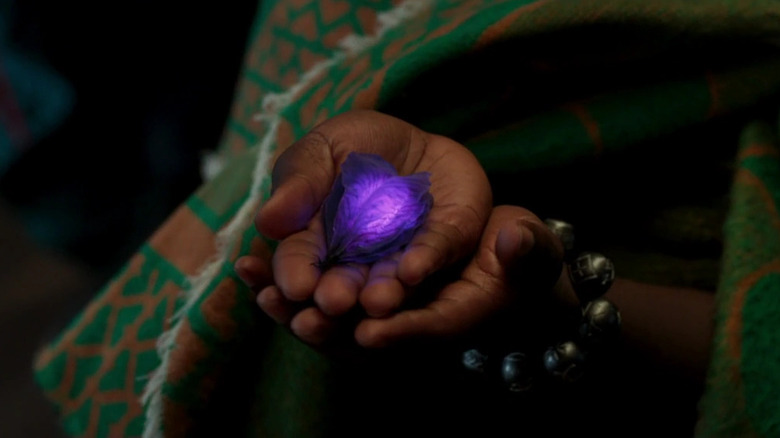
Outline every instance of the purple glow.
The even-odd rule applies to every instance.
[[[324,267],[342,263],[372,263],[400,249],[409,242],[416,231],[423,223],[433,203],[433,199],[430,193],[430,174],[426,172],[400,177],[394,167],[377,155],[350,153],[341,167],[341,174],[337,177],[331,192],[323,204],[322,211],[327,243],[327,257],[320,265]]]

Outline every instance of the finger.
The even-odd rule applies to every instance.
[[[350,152],[376,153],[394,165],[399,171],[410,170],[410,163],[416,163],[424,148],[424,139],[417,128],[398,119],[372,111],[352,111],[332,118],[320,125],[297,141],[281,154],[274,165],[272,176],[272,196],[259,212],[256,218],[256,226],[262,234],[275,239],[281,239],[304,228],[313,215],[317,212],[332,187],[340,164]],[[417,153],[410,153],[413,148]]]
[[[378,261],[371,267],[366,284],[359,296],[360,302],[367,315],[371,317],[384,317],[395,311],[402,305],[407,294],[406,289],[402,283],[398,280],[398,265],[401,255],[399,253],[389,258]]]
[[[509,286],[513,288],[546,290],[555,284],[561,273],[563,254],[563,247],[561,242],[537,216],[531,214],[518,217],[515,224],[508,223],[502,226],[496,237],[496,256],[499,263],[506,275],[506,280]],[[507,209],[506,214],[512,214]]]
[[[290,330],[300,339],[304,342],[314,346],[319,346],[323,344],[328,340],[335,329],[336,325],[334,321],[325,315],[322,311],[315,307],[309,307],[297,313],[292,319],[290,323]]]
[[[431,171],[431,193],[435,194],[434,204],[424,226],[411,241],[399,264],[399,279],[407,285],[417,285],[427,277],[441,268],[452,264],[474,251],[480,239],[492,205],[491,189],[487,177],[472,153],[461,145],[447,138],[430,135],[429,139],[428,150],[420,166]]]
[[[538,272],[527,268],[538,269],[544,262],[553,264],[552,268],[544,268],[552,272],[556,266],[560,273],[560,261],[547,259],[547,254],[556,250],[536,249],[541,245],[549,244],[555,246],[556,242],[545,233],[551,233],[544,227],[538,227],[533,224],[542,222],[526,210],[515,207],[499,207],[494,210],[483,235],[478,252],[464,271],[461,279],[445,287],[429,305],[423,308],[400,312],[386,319],[365,319],[356,329],[356,340],[361,345],[372,348],[381,347],[411,338],[448,337],[466,333],[512,302],[518,293],[525,293],[536,288],[525,287],[521,290],[512,290],[520,286],[515,279],[534,277]]]
[[[314,299],[316,304],[325,315],[330,316],[340,316],[354,308],[358,300],[358,294],[365,284],[369,269],[366,265],[342,265],[332,267],[322,274],[316,287],[314,294]]]
[[[256,299],[257,303],[261,310],[274,320],[277,324],[285,325],[289,324],[296,312],[300,310],[300,304],[287,300],[276,286],[269,286],[262,289],[259,293]]]
[[[477,285],[461,280],[449,285],[436,300],[424,308],[404,311],[383,319],[366,319],[360,322],[356,328],[355,337],[358,344],[367,348],[382,348],[409,339],[416,339],[448,337],[467,332],[483,317],[500,308],[500,301],[491,297],[490,291],[482,289]]]
[[[318,264],[325,257],[325,246],[319,223],[315,218],[312,222],[311,228],[294,234],[280,242],[272,258],[274,281],[284,296],[291,301],[304,301],[312,298],[321,274]]]
[[[256,291],[268,284],[272,281],[272,271],[268,262],[254,255],[247,255],[239,258],[234,265],[234,269],[239,278],[252,290]]]

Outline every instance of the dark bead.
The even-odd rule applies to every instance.
[[[502,363],[501,372],[502,378],[509,391],[516,392],[520,392],[528,390],[532,386],[533,378],[533,371],[530,362],[525,354],[518,352],[514,352],[505,356]]]
[[[574,248],[574,229],[572,225],[566,222],[554,219],[548,219],[544,221],[548,227],[561,241],[567,257],[570,255]]]
[[[620,331],[621,317],[619,310],[608,300],[601,298],[592,301],[587,304],[583,310],[583,318],[580,326],[579,333],[582,339],[587,343],[593,345],[600,345],[614,340]]]
[[[611,285],[615,276],[615,270],[612,261],[599,253],[587,252],[578,256],[572,263],[569,268],[570,278],[575,291],[580,301],[584,303],[596,299],[605,293]]]
[[[465,368],[470,371],[475,373],[482,374],[485,372],[487,366],[488,356],[476,349],[471,349],[463,353],[462,359],[462,363]]]
[[[550,348],[544,353],[543,360],[545,369],[552,375],[566,382],[573,382],[581,378],[584,373],[585,356],[582,350],[573,342],[569,341]]]

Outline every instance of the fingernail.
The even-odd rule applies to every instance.
[[[240,258],[234,265],[234,270],[239,278],[246,286],[250,288],[254,287],[254,283],[250,277],[249,273],[242,267],[240,265]]]
[[[528,254],[534,246],[535,240],[533,232],[522,222],[518,220],[514,225],[514,230],[512,224],[507,224],[500,229],[496,240],[496,253],[500,261],[506,264],[511,263],[519,258]]]

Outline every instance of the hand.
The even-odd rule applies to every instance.
[[[463,146],[447,138],[427,133],[393,117],[370,111],[358,111],[340,115],[322,124],[284,151],[276,161],[273,172],[273,194],[257,215],[256,226],[262,234],[281,241],[272,259],[274,286],[265,287],[257,294],[260,307],[276,321],[289,326],[292,332],[308,344],[319,345],[329,339],[337,324],[337,319],[356,307],[358,301],[370,317],[382,317],[390,314],[402,305],[412,287],[442,268],[461,260],[474,251],[488,217],[492,201],[491,192],[486,175],[473,155]],[[336,266],[323,273],[314,265],[325,257],[325,244],[319,209],[331,188],[341,163],[350,152],[375,153],[392,163],[402,175],[425,171],[431,173],[431,191],[434,203],[426,222],[403,253],[372,267],[355,264]],[[251,278],[252,266],[257,267],[262,263],[251,255],[237,261],[237,272],[249,284],[260,284]]]
[[[432,295],[430,302],[422,308],[403,310],[385,318],[366,318],[358,324],[354,335],[359,345],[370,348],[384,347],[408,340],[414,340],[452,338],[466,333],[518,304],[518,299],[526,298],[519,304],[531,303],[547,294],[562,304],[574,304],[574,296],[570,285],[562,271],[563,248],[560,241],[544,224],[540,219],[526,209],[512,206],[501,206],[494,209],[484,230],[480,244],[474,256],[457,279]],[[373,269],[383,270],[381,261]]]

